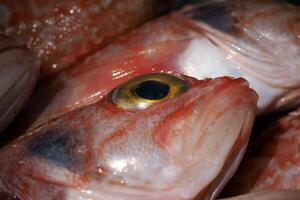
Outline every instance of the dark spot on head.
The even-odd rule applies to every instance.
[[[217,3],[204,5],[196,6],[195,8],[184,13],[185,16],[196,21],[199,21],[208,25],[209,26],[222,32],[229,32],[230,30],[233,26],[235,22],[236,21],[232,15],[232,13],[228,10],[228,6],[223,2],[219,3]]]
[[[76,139],[76,134],[72,133],[65,133],[65,131],[53,130],[46,130],[46,132],[35,137],[28,142],[27,146],[30,154],[34,156],[37,156],[53,164],[71,169],[75,169],[78,164],[78,158],[73,153],[75,149],[78,145],[78,141]]]

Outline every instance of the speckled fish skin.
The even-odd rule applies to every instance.
[[[73,68],[62,73],[53,80],[47,82],[36,92],[35,97],[28,108],[31,113],[37,113],[38,118],[31,127],[34,127],[52,118],[98,101],[117,85],[131,78],[142,74],[158,72],[168,72],[188,75],[199,79],[225,76],[242,77],[249,81],[251,86],[255,89],[259,96],[258,107],[259,114],[269,112],[288,106],[294,106],[299,98],[299,65],[299,24],[297,20],[299,16],[299,8],[286,4],[276,4],[271,1],[233,1],[227,2],[221,1],[206,5],[199,4],[195,7],[188,7],[183,10],[161,18],[146,24],[121,38],[104,49],[95,53]],[[45,96],[49,96],[50,102],[45,102]],[[220,18],[224,18],[222,24],[218,23]]]
[[[28,47],[42,59],[43,63],[42,70],[42,75],[50,74],[61,70],[68,67],[77,62],[85,55],[102,47],[110,41],[118,36],[144,22],[150,19],[178,3],[172,0],[165,0],[161,1],[155,0],[77,0],[70,1],[66,0],[61,1],[45,0],[18,0],[14,1],[8,0],[4,0],[0,2],[0,33],[8,35],[19,35],[23,37],[26,42]]]
[[[15,117],[17,114],[24,106],[27,102],[38,79],[39,75],[40,65],[40,59],[27,49],[26,49],[25,45],[20,38],[12,38],[0,35],[0,114],[0,134]]]
[[[268,130],[263,135],[262,141],[258,148],[254,150],[250,156],[244,159],[235,176],[228,186],[225,193],[232,195],[244,193],[250,191],[276,190],[277,189],[300,189],[300,168],[299,170],[300,162],[300,109],[292,112],[280,119]]]
[[[175,98],[158,103],[145,110],[137,111],[129,111],[118,108],[113,104],[108,95],[99,102],[70,113],[48,123],[30,132],[9,144],[0,150],[0,190],[17,195],[22,200],[52,200],[56,199],[65,200],[89,199],[98,200],[160,200],[165,199],[180,200],[197,198],[213,200],[235,171],[245,151],[251,130],[255,115],[257,96],[244,79],[232,79],[226,77],[199,81],[188,77],[180,76],[191,83],[191,88],[186,92]]]
[[[300,194],[300,190],[280,190],[276,191],[271,191],[255,192],[230,198],[222,199],[218,199],[221,200],[299,200]]]

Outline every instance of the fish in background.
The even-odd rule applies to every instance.
[[[234,177],[224,191],[224,195],[229,196],[255,191],[273,190],[282,189],[290,190],[295,189],[300,189],[300,112],[300,108],[284,116],[277,121],[263,133],[259,143],[256,143],[256,147],[252,150],[251,154],[244,158]]]
[[[274,2],[270,0],[262,1],[246,0],[248,1],[219,1],[187,7],[179,11],[150,22],[122,37],[102,50],[91,55],[76,66],[61,73],[52,79],[44,82],[36,92],[27,109],[27,119],[32,119],[28,126],[33,128],[54,118],[84,106],[97,102],[116,86],[132,78],[143,74],[161,72],[186,75],[200,79],[222,77],[220,76],[242,77],[249,81],[251,87],[259,94],[258,107],[258,115],[294,107],[299,103],[300,66],[299,23],[300,8],[283,2]]]
[[[41,72],[42,76],[48,75],[71,66],[75,63],[80,61],[85,55],[97,50],[117,37],[148,20],[172,8],[176,7],[182,3],[180,0],[165,0],[161,1],[155,0],[124,0],[120,1],[116,0],[77,0],[69,1],[65,0],[61,1],[46,0],[42,1],[28,0],[19,0],[15,1],[7,0],[0,1],[0,33],[10,36],[18,35],[23,38],[26,43],[27,47],[42,59],[42,65]]]
[[[98,200],[141,200],[170,199],[175,200],[198,199],[214,200],[235,171],[246,149],[256,111],[257,96],[244,79],[234,79],[226,77],[212,79],[198,80],[184,76],[178,76],[162,73],[150,73],[132,79],[118,86],[98,102],[69,113],[44,124],[22,136],[0,149],[0,190],[3,195],[14,195],[23,200],[52,200],[56,199],[65,200],[89,199]]]
[[[78,199],[82,198],[105,199],[215,199],[237,168],[246,148],[256,111],[256,96],[244,79],[214,78],[221,76],[243,77],[248,80],[259,96],[258,104],[259,114],[290,108],[298,105],[299,88],[299,65],[298,8],[284,3],[274,4],[269,1],[219,1],[187,8],[149,23],[123,37],[99,52],[94,53],[52,79],[45,80],[39,87],[26,111],[35,116],[28,132],[0,150],[0,198],[13,198],[17,196],[23,199]],[[180,90],[168,90],[172,95],[165,99],[164,90],[159,99],[153,99],[137,89],[153,84],[161,88],[175,84],[184,84]],[[279,191],[253,193],[233,198],[238,199],[296,198],[298,191]],[[195,77],[204,80],[196,80],[183,75]],[[177,81],[165,83],[166,79]],[[148,77],[159,76],[153,80]]]
[[[27,102],[39,77],[40,65],[40,59],[27,49],[20,38],[5,37],[7,36],[0,35],[0,114],[0,134],[16,116],[18,112],[22,109]]]

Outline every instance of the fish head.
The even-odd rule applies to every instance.
[[[174,17],[175,20],[186,25],[199,33],[200,37],[194,39],[190,46],[186,51],[181,62],[186,66],[190,65],[184,74],[190,75],[199,79],[203,77],[216,77],[224,75],[235,77],[242,77],[246,79],[259,95],[258,108],[259,106],[259,114],[295,107],[299,104],[299,99],[300,92],[294,88],[299,88],[300,80],[298,75],[300,71],[299,58],[300,49],[299,40],[299,7],[291,5],[285,2],[247,0],[242,2],[236,1],[220,1],[201,3],[193,7],[188,7],[182,11],[182,13]],[[197,61],[203,60],[203,69],[197,69]]]
[[[214,80],[210,79],[199,81],[191,78],[183,77],[190,81],[191,85],[189,90],[177,97],[134,113],[130,119],[121,125],[122,129],[115,132],[116,138],[110,138],[109,142],[105,144],[104,152],[115,152],[107,154],[107,162],[103,166],[114,174],[120,175],[115,181],[125,183],[127,188],[142,188],[142,192],[136,197],[146,196],[150,199],[162,198],[171,199],[191,199],[197,196],[203,199],[214,199],[218,193],[234,172],[245,150],[255,114],[255,102],[256,96],[252,91],[249,99],[242,98],[249,92],[248,84],[242,79],[219,78]],[[125,130],[130,139],[124,138],[121,133]],[[121,144],[120,149],[113,151],[116,143]],[[128,148],[131,143],[135,144]],[[127,156],[123,157],[125,151]],[[211,158],[218,155],[216,159]]]
[[[0,153],[0,188],[6,192],[14,194],[24,199],[31,195],[35,198],[53,199],[58,196],[64,199],[77,199],[81,198],[106,199],[192,199],[197,196],[203,199],[213,199],[232,175],[241,159],[246,147],[255,115],[257,96],[244,79],[234,79],[226,77],[214,79],[198,80],[185,76],[157,73],[140,76],[122,84],[116,88],[100,101],[96,103],[66,115],[35,129],[2,149]]]

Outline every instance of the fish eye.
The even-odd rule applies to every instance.
[[[129,110],[142,110],[147,108],[156,103],[171,99],[187,91],[190,87],[190,83],[187,81],[179,78],[175,76],[169,74],[159,73],[153,73],[139,76],[121,85],[114,89],[111,93],[111,99],[113,103],[122,109]]]

